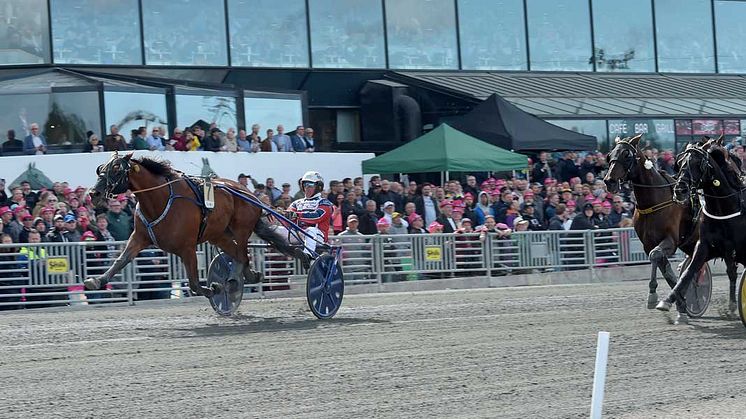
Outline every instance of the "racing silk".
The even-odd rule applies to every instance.
[[[302,198],[295,201],[291,204],[288,210],[295,212],[298,216],[298,224],[303,228],[315,226],[323,233],[325,241],[328,241],[328,234],[333,211],[333,205],[328,199],[322,199],[319,193],[310,198]]]

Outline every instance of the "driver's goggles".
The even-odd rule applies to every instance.
[[[308,181],[304,181],[303,183],[302,181],[302,186],[304,189],[308,187],[315,187],[315,182]]]

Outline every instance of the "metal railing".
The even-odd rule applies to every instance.
[[[436,278],[493,276],[594,268],[649,263],[633,228],[620,229],[577,231],[518,232],[502,238],[494,233],[345,236],[331,237],[330,242],[343,247],[342,264],[346,285],[375,284]],[[119,302],[133,303],[142,300],[190,297],[186,272],[178,257],[156,249],[146,249],[109,284],[104,291],[85,291],[82,283],[83,279],[101,274],[109,268],[124,247],[124,242],[78,242],[70,243],[12,244],[0,246],[0,309]],[[250,257],[253,269],[264,273],[264,282],[246,286],[246,292],[262,295],[266,292],[305,287],[305,273],[296,261],[259,242],[251,242]],[[210,261],[220,251],[211,245],[203,244],[197,248],[199,278],[206,278]]]

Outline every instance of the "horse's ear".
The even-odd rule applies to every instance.
[[[719,138],[716,141],[717,145],[722,146],[724,145],[724,141],[725,139],[724,134],[721,134]]]
[[[128,161],[132,158],[134,153],[132,152],[128,153],[123,157],[123,160]]]
[[[618,136],[617,136],[614,141],[616,145],[617,144],[621,141],[621,138]]]
[[[642,138],[642,134],[639,134],[630,139],[629,143],[634,146],[637,147],[639,143]]]

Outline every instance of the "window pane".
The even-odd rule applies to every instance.
[[[459,0],[458,4],[462,67],[466,69],[491,70],[527,70],[525,44],[524,12],[522,0]]]
[[[588,5],[586,1],[568,0],[527,0],[527,6],[531,70],[591,71],[593,67],[589,61],[591,53],[590,19]]]
[[[137,0],[67,0],[67,1],[51,1],[54,62],[69,64],[141,64],[140,32]]]
[[[200,120],[210,124],[215,123],[218,128],[223,132],[227,132],[228,128],[237,128],[236,120],[236,98],[232,97],[218,96],[182,95],[175,95],[176,102],[177,126],[182,127],[192,126]]]
[[[595,136],[597,139],[597,150],[605,153],[609,151],[609,146],[606,122],[605,120],[546,120],[549,122],[560,127],[584,134]]]
[[[12,95],[0,95],[0,125],[6,129],[14,129],[17,138],[22,140],[26,135],[30,134],[29,127],[32,123],[38,123],[49,145],[60,145],[81,144],[86,141],[86,133],[89,129],[100,136],[100,119],[97,92],[72,92],[67,93]]]
[[[225,27],[224,0],[142,0],[146,59],[146,63],[152,65],[180,65],[223,66],[227,65],[227,45]]]
[[[47,0],[3,0],[0,4],[0,65],[27,64],[49,63],[49,36]]]
[[[70,93],[55,93],[50,96],[52,100],[44,129],[49,144],[65,145],[70,144],[84,144],[87,140],[86,132],[90,130],[97,134],[101,139],[100,126],[100,114],[98,92],[72,92]]]
[[[715,72],[714,61],[711,10],[710,0],[655,0],[656,20],[656,29],[658,48],[658,63],[660,72]],[[726,28],[730,30],[734,28]]]
[[[250,127],[256,123],[260,125],[260,132],[263,139],[267,129],[272,129],[276,132],[276,127],[281,124],[286,128],[284,132],[290,132],[294,130],[296,126],[303,125],[303,119],[302,104],[300,99],[249,98],[244,98],[245,116],[245,126]]]
[[[260,67],[309,67],[308,51],[307,26],[305,8],[305,0],[285,0],[281,2],[274,0],[229,0],[229,9],[232,65],[237,66]]]
[[[164,94],[119,92],[111,92],[105,91],[104,95],[106,122],[106,128],[108,132],[110,125],[118,125],[120,132],[130,144],[132,139],[131,131],[143,126],[147,128],[150,133],[151,127],[160,126],[164,127],[168,131],[168,123],[166,107],[166,99]]]
[[[623,119],[621,120],[609,120],[609,137],[614,138],[618,136],[622,138],[634,136],[638,134],[644,134],[641,148],[650,147],[655,148],[659,151],[667,150],[672,151],[674,150],[675,139],[674,120],[644,119]]]
[[[455,19],[455,9],[453,0],[386,0],[386,10],[389,62],[390,68],[409,69],[458,69],[458,64]]]
[[[655,62],[653,40],[652,10],[650,0],[627,0],[622,8],[617,0],[592,0],[594,26],[596,70],[601,71],[651,72],[655,71]]]
[[[313,66],[317,68],[385,68],[383,21],[382,5],[380,0],[347,0],[343,2],[336,0],[311,0],[310,5],[311,34],[313,61]]]
[[[746,3],[742,2],[726,1],[716,1],[715,6],[716,18],[717,22],[716,29],[718,56],[718,71],[722,73],[746,73],[746,28],[743,24],[743,20],[746,15]]]

